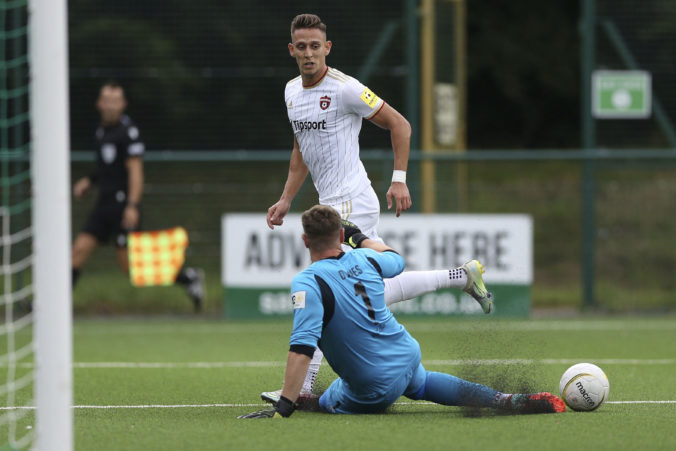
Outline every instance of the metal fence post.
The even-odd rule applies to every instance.
[[[595,259],[595,191],[596,162],[594,158],[596,154],[595,133],[595,123],[591,113],[591,80],[595,59],[595,29],[596,15],[595,0],[581,0],[582,16],[580,26],[582,47],[581,52],[581,82],[582,94],[581,109],[582,147],[587,155],[583,162],[582,179],[582,244],[581,261],[583,301],[583,307],[593,307],[595,303],[594,287]]]

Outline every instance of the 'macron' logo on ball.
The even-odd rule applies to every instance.
[[[320,105],[321,110],[325,110],[330,106],[331,98],[327,96],[324,96],[320,98],[319,106]]]

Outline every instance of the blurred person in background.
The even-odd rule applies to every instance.
[[[144,182],[143,155],[146,147],[141,140],[139,130],[131,119],[124,113],[127,103],[123,87],[115,81],[107,81],[101,87],[96,106],[100,114],[101,120],[95,134],[97,145],[97,165],[95,170],[87,176],[81,178],[74,184],[73,193],[76,199],[80,199],[94,185],[98,185],[98,197],[95,205],[82,229],[77,236],[72,247],[72,282],[74,287],[85,263],[96,247],[113,239],[120,268],[125,274],[129,274],[129,264],[127,244],[127,233],[139,230],[141,222],[141,202]],[[196,311],[201,310],[204,294],[204,278],[202,270],[190,267],[182,267],[174,281],[183,286],[192,300]]]
[[[319,195],[319,204],[330,206],[370,239],[380,241],[377,231],[381,206],[359,156],[359,135],[363,118],[390,132],[394,158],[394,169],[391,184],[386,194],[388,209],[395,207],[396,216],[409,209],[413,203],[405,180],[410,148],[411,128],[409,122],[396,110],[359,81],[326,64],[326,58],[330,53],[332,42],[327,40],[326,25],[315,14],[299,14],[291,22],[291,41],[288,45],[289,54],[297,63],[300,75],[287,83],[285,90],[285,103],[294,138],[287,179],[280,199],[267,210],[267,223],[270,228],[281,226],[294,198],[309,173]],[[387,305],[414,298],[423,294],[445,288],[459,288],[470,294],[480,305],[484,313],[490,313],[493,305],[492,294],[472,286],[471,279],[481,275],[484,266],[473,260],[459,268],[430,271],[409,271],[385,280],[385,301]],[[311,393],[322,359],[322,352],[317,348],[303,388],[304,393]],[[280,390],[260,394],[263,400],[275,403],[279,398]],[[357,247],[356,242],[347,242],[344,249]]]

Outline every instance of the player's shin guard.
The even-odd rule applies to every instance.
[[[425,384],[421,391],[417,394],[417,399],[421,399],[444,405],[455,406],[496,407],[496,401],[499,397],[500,393],[486,386],[464,380],[448,374],[428,371],[427,372]]]
[[[311,393],[313,389],[316,379],[323,357],[322,351],[318,348],[316,348],[309,366],[301,391],[304,393]]]

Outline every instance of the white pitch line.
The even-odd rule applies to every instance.
[[[591,332],[604,331],[676,331],[676,323],[670,316],[665,319],[639,319],[581,320],[570,319],[560,320],[541,319],[525,320],[481,321],[483,320],[438,322],[431,323],[425,320],[406,319],[401,321],[410,332],[458,332],[482,330],[493,332],[530,332],[573,331]],[[184,324],[172,322],[165,324],[154,321],[149,329],[148,322],[128,324],[114,320],[108,321],[94,320],[90,321],[82,320],[75,323],[74,334],[76,338],[92,335],[122,336],[158,334],[174,334],[177,324],[181,326]],[[274,334],[279,333],[288,334],[291,323],[289,318],[289,323],[268,323],[238,324],[222,322],[196,322],[189,325],[191,334],[231,334],[254,333]]]
[[[247,404],[241,403],[243,404],[183,404],[173,405],[155,404],[133,405],[80,405],[72,406],[73,409],[140,409],[163,408],[169,409],[186,408],[197,408],[220,407],[258,407],[268,405],[267,403],[259,403]],[[37,408],[34,406],[21,406],[9,407],[1,406],[0,410],[22,410],[33,410]]]
[[[549,365],[554,364],[572,364],[582,362],[592,362],[599,365],[639,365],[676,364],[676,359],[604,359],[582,358],[576,358],[574,359],[480,359],[431,360],[423,361],[422,364],[433,365],[501,365],[524,364],[534,364],[536,363]]]
[[[243,362],[77,362],[73,363],[73,368],[231,368],[254,367],[283,367],[287,363],[280,361],[245,361]]]
[[[270,405],[266,403],[215,403],[213,404],[175,404],[171,405],[157,404],[127,405],[79,405],[73,406],[73,409],[167,409],[196,408],[215,408],[250,407],[262,407]],[[676,404],[676,400],[634,400],[632,401],[608,401],[604,404]],[[12,407],[0,406],[0,411],[5,410],[35,410],[36,406],[16,406]],[[394,405],[419,405],[434,406],[439,404],[428,402],[398,402]]]
[[[473,366],[496,365],[516,365],[539,364],[549,365],[568,364],[573,364],[581,362],[588,362],[600,365],[671,365],[676,364],[676,359],[609,359],[575,358],[573,359],[459,359],[437,360],[422,360],[423,365],[452,366],[469,365]],[[236,361],[234,362],[77,362],[73,363],[73,369],[112,369],[116,368],[143,369],[191,369],[198,368],[207,369],[230,368],[257,368],[284,367],[287,362],[279,361]],[[34,362],[23,362],[16,365],[22,368],[34,368]],[[4,362],[0,367],[7,367]]]
[[[241,361],[239,362],[74,362],[71,366],[75,369],[118,369],[122,368],[141,369],[170,369],[201,368],[205,369],[224,368],[267,367],[284,367],[287,362],[277,361]],[[25,368],[32,368],[35,366],[33,362],[16,363],[16,367]],[[6,364],[0,364],[0,367],[6,367]]]
[[[660,401],[654,400],[656,401],[608,401],[605,403],[610,404],[672,404],[676,403],[676,401],[672,400],[658,400]]]
[[[447,365],[451,366],[464,365],[500,365],[541,363],[542,364],[571,364],[588,361],[601,365],[617,364],[622,365],[663,365],[676,364],[676,359],[599,359],[578,358],[574,359],[463,359],[437,360],[422,360],[423,365]],[[73,364],[73,368],[224,368],[261,367],[283,367],[287,363],[280,361],[246,361],[244,362],[78,362]]]

